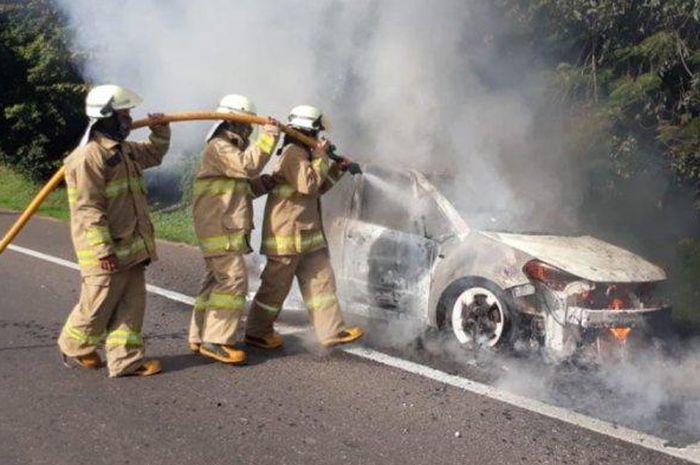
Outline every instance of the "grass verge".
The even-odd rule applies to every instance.
[[[155,211],[151,216],[158,239],[165,239],[176,242],[180,242],[195,245],[197,244],[192,218],[191,209],[188,205],[175,210],[165,211]]]
[[[16,211],[22,211],[30,202],[39,190],[41,186],[31,181],[11,168],[0,164],[0,208]],[[162,211],[153,213],[152,218],[157,238],[192,244],[196,242],[190,209],[185,207],[171,211]],[[69,220],[69,211],[65,187],[59,187],[45,201],[38,210],[38,214],[62,220]]]
[[[0,164],[0,207],[9,210],[22,211],[29,204],[40,188],[40,187],[9,167]],[[44,202],[37,212],[42,215],[65,220],[69,219],[69,213],[66,193],[64,186],[55,190]]]

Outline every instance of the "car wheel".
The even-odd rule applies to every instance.
[[[513,340],[514,332],[514,317],[509,307],[504,293],[494,285],[488,282],[473,282],[460,287],[450,305],[446,306],[446,323],[455,339],[463,346],[475,348],[479,347],[498,348],[510,345]]]

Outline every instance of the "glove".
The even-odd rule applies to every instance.
[[[275,188],[277,184],[277,180],[272,176],[268,174],[264,174],[260,176],[260,180],[266,192],[270,192],[271,191]]]

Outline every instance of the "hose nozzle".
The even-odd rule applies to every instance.
[[[359,164],[355,162],[349,162],[347,171],[352,175],[363,174],[363,172]],[[328,150],[328,155],[331,160],[338,162],[342,161],[344,157],[337,155],[335,145],[331,145]]]

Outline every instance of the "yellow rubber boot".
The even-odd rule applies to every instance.
[[[155,359],[150,359],[143,362],[138,369],[131,373],[131,375],[136,376],[149,376],[157,374],[162,371],[162,366],[159,360]]]
[[[92,352],[85,355],[80,356],[70,357],[62,353],[62,356],[64,365],[71,368],[76,365],[83,368],[88,369],[98,369],[104,366],[104,364],[101,358],[97,352]]]
[[[283,346],[283,338],[278,332],[274,332],[267,336],[261,338],[259,337],[245,336],[245,344],[264,349],[271,350],[277,349]]]
[[[327,348],[332,347],[337,345],[350,343],[355,341],[362,337],[364,333],[363,329],[359,327],[349,327],[342,331],[336,335],[325,340],[321,342],[321,345]]]
[[[231,346],[219,344],[203,343],[198,350],[200,354],[207,357],[226,364],[239,365],[244,364],[246,360],[246,353],[242,350],[237,349]]]

